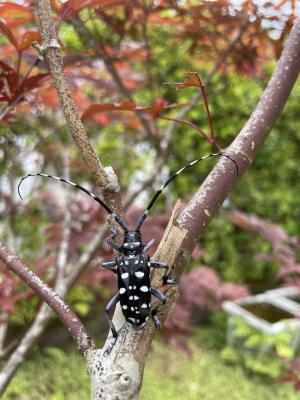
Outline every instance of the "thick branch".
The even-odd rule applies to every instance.
[[[33,289],[35,293],[53,309],[68,330],[83,356],[86,356],[88,351],[96,346],[86,330],[86,329],[79,319],[58,294],[29,269],[19,258],[12,253],[0,242],[0,258],[9,270],[15,273],[29,286]]]
[[[178,218],[174,218],[165,235],[162,243],[155,255],[160,261],[176,265],[175,276],[178,278],[198,241],[199,237],[218,210],[236,182],[250,165],[255,155],[267,137],[286,102],[299,73],[300,67],[300,21],[298,21],[291,32],[277,67],[258,105],[245,126],[231,145],[226,151],[239,164],[239,177],[237,177],[235,167],[230,160],[222,158],[207,178],[201,187],[181,213]],[[137,399],[142,380],[144,366],[151,341],[152,341],[155,329],[150,321],[142,331],[133,331],[124,321],[121,310],[117,307],[114,318],[117,327],[121,328],[119,341],[109,356],[104,358],[100,351],[95,352],[90,362],[90,371],[97,375],[97,365],[104,365],[104,370],[95,378],[91,374],[95,399],[99,387],[109,394],[106,398]],[[159,317],[163,322],[176,302],[176,291],[170,287],[167,294],[168,301]],[[156,288],[161,280],[161,276],[156,272],[152,284]],[[170,249],[177,250],[170,254]],[[97,379],[96,387],[93,379]],[[127,387],[124,382],[128,383]]]

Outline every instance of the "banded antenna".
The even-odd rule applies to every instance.
[[[53,176],[41,173],[37,173],[33,174],[29,174],[21,179],[18,185],[18,193],[21,199],[23,200],[23,199],[20,192],[20,187],[22,183],[26,178],[30,177],[39,176],[53,179],[64,183],[72,186],[82,191],[91,197],[106,210],[117,223],[123,228],[125,232],[128,232],[128,227],[127,227],[125,222],[114,213],[106,204],[103,200],[102,200],[96,195],[80,185],[60,177]]]
[[[159,196],[169,183],[173,180],[181,173],[185,170],[193,166],[199,162],[212,157],[221,156],[225,157],[229,159],[234,163],[236,168],[237,174],[238,176],[238,166],[235,160],[233,159],[228,155],[224,153],[213,153],[198,159],[197,159],[184,166],[184,167],[180,169],[168,178],[167,180],[153,196],[144,212],[140,217],[137,224],[136,231],[140,230],[140,229],[148,215],[151,209]]]

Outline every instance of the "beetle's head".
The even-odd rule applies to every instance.
[[[138,250],[143,248],[142,240],[140,231],[126,231],[124,237],[123,248],[129,251],[130,252],[135,252]]]

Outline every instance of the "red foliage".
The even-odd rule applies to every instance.
[[[222,282],[217,273],[212,269],[205,266],[201,266],[187,273],[184,273],[179,283],[180,296],[173,313],[169,319],[165,322],[164,326],[168,340],[175,338],[176,342],[180,337],[180,342],[177,342],[181,347],[184,342],[184,337],[192,333],[192,325],[193,321],[199,322],[206,319],[209,310],[214,310],[218,309],[223,301],[228,300],[235,300],[249,295],[248,289],[243,285]]]
[[[231,2],[223,0],[211,2],[206,1],[196,5],[186,4],[170,1],[162,1],[150,5],[134,0],[129,1],[111,0],[69,0],[63,3],[56,0],[52,0],[51,5],[57,14],[58,26],[67,21],[69,17],[78,18],[78,12],[84,8],[93,9],[93,13],[113,32],[120,37],[118,46],[113,47],[110,43],[101,43],[110,64],[115,67],[125,87],[132,93],[147,85],[151,93],[151,77],[143,75],[134,68],[134,62],[143,63],[139,70],[147,70],[154,58],[147,34],[148,28],[165,25],[170,27],[174,32],[172,43],[166,43],[166,48],[180,45],[181,41],[187,39],[190,43],[191,60],[197,52],[201,52],[201,58],[194,63],[195,68],[200,68],[203,56],[217,63],[219,71],[227,73],[234,68],[245,74],[257,73],[262,63],[273,51],[279,53],[285,34],[289,30],[296,9],[291,2],[291,15],[286,19],[284,1],[277,6],[269,5],[280,12],[271,17],[262,13],[263,6],[258,10],[252,1],[246,1],[237,9],[233,11]],[[9,64],[3,59],[0,87],[1,101],[16,106],[21,102],[27,101],[23,94],[38,88],[45,83],[42,72],[38,70],[32,82],[24,82],[32,71],[32,62],[28,62],[32,56],[30,47],[33,41],[41,41],[41,37],[35,26],[36,22],[34,15],[34,1],[24,1],[18,2],[0,2],[0,29],[15,50],[15,54],[5,46],[1,46],[2,54],[11,59]],[[103,91],[104,102],[93,104],[93,100],[81,90],[80,85],[73,84],[73,95],[80,99],[81,109],[86,109],[82,119],[103,111],[122,110],[147,113],[153,118],[163,118],[186,124],[198,130],[205,139],[215,144],[213,126],[203,85],[196,73],[189,73],[189,79],[177,85],[177,88],[196,86],[202,91],[210,126],[210,135],[206,134],[203,130],[190,122],[177,118],[163,117],[159,114],[167,107],[166,101],[155,97],[153,106],[142,107],[128,101],[119,103],[117,108],[110,88],[106,87]],[[283,25],[282,37],[276,42],[271,40],[266,29],[261,28],[263,19],[280,21]],[[253,21],[247,28],[240,40],[230,51],[230,62],[226,64],[218,61],[223,52],[227,52],[231,42],[237,35],[249,18]],[[98,88],[100,80],[98,74],[96,79],[94,62],[88,57],[83,62],[90,65],[76,79],[92,80]],[[56,102],[51,101],[51,96],[44,96],[37,96],[30,107],[41,101],[49,107],[56,107]],[[74,83],[73,72],[78,70],[74,54],[63,48],[63,53],[74,60],[69,68],[71,79]],[[16,86],[12,92],[3,70],[10,68]],[[107,124],[111,116],[96,115],[94,121]],[[43,61],[34,67],[40,69],[46,67]],[[95,49],[91,48],[86,54],[95,54]],[[131,122],[127,121],[128,125],[132,127]],[[16,111],[7,110],[11,113]]]
[[[165,84],[171,85],[175,85],[176,89],[184,89],[193,87],[197,87],[200,89],[204,102],[210,128],[210,135],[208,135],[200,128],[194,124],[188,121],[179,118],[161,117],[164,119],[181,123],[185,124],[192,127],[198,131],[209,143],[215,144],[214,130],[213,123],[209,109],[207,96],[205,86],[202,82],[200,77],[197,72],[187,72],[188,79],[180,83],[171,83],[169,82]]]
[[[5,19],[7,27],[11,29],[21,26],[23,26],[30,22],[34,19],[34,15],[32,11],[28,6],[26,7],[16,3],[10,2],[0,2],[0,17]]]
[[[106,111],[126,111],[142,113],[150,114],[153,118],[157,118],[162,110],[170,107],[166,101],[162,99],[158,99],[152,106],[137,106],[135,103],[127,101],[123,101],[120,103],[110,103],[94,104],[87,109],[83,114],[81,118],[83,121],[96,113],[100,113]]]
[[[65,20],[72,15],[76,14],[77,13],[84,8],[88,7],[89,8],[93,8],[99,6],[102,8],[119,5],[123,3],[125,1],[121,0],[69,0],[63,4],[63,7],[59,7],[57,3],[55,5],[55,10],[61,12],[61,17],[64,21]]]

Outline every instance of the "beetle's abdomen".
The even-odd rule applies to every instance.
[[[151,297],[150,286],[150,279],[149,275],[150,267],[150,261],[148,256],[141,254],[131,257],[122,255],[118,259],[118,282],[121,308],[126,321],[135,327],[142,327],[146,321],[149,314]]]

